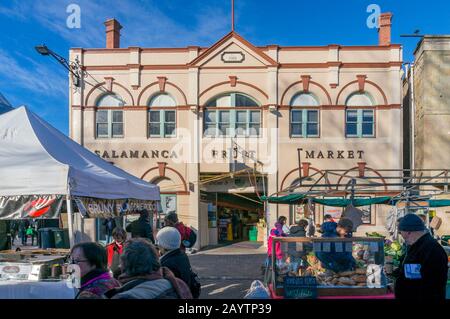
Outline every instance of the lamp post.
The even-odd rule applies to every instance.
[[[78,58],[73,62],[71,62],[66,59],[50,49],[45,45],[43,44],[41,45],[35,46],[36,51],[40,54],[44,56],[50,56],[52,57],[60,64],[72,74],[73,78],[73,82],[76,87],[80,87],[81,83],[82,72],[80,63],[79,62]]]

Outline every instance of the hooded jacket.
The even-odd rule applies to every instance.
[[[270,258],[272,255],[272,247],[273,237],[286,237],[287,235],[282,231],[283,226],[281,223],[277,222],[276,224],[275,222],[275,226],[270,232],[270,233],[268,241],[268,257]],[[281,244],[278,240],[275,245],[275,251],[277,260],[278,259],[282,259],[283,255],[281,248]]]

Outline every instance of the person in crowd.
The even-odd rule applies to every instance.
[[[337,224],[336,228],[336,232],[340,238],[350,238],[352,237],[353,229],[353,223],[350,219],[346,218],[341,218]]]
[[[448,268],[448,260],[446,252],[442,247],[431,235],[427,230],[421,218],[414,214],[408,214],[400,219],[398,229],[407,246],[407,253],[399,268],[399,275],[395,282],[395,286],[394,290],[396,299],[404,300],[408,299],[427,300],[439,300],[443,301],[446,297],[446,288]]]
[[[113,277],[116,278],[120,275],[121,271],[120,270],[120,257],[123,252],[123,245],[127,238],[127,234],[125,230],[120,227],[116,227],[112,233],[113,242],[106,246],[107,256],[108,267],[113,274]]]
[[[302,258],[306,255],[308,251],[312,248],[311,245],[305,242],[302,244],[303,250],[301,251],[297,251],[297,242],[288,242],[288,253],[290,257],[290,262],[300,263]],[[304,219],[300,219],[297,224],[290,227],[290,231],[287,237],[306,237],[306,232],[307,234],[306,228],[308,225],[308,221]]]
[[[11,243],[11,247],[14,246],[14,242],[19,230],[19,223],[18,223],[15,221],[11,221],[10,225]]]
[[[36,234],[36,232],[33,226],[33,225],[30,224],[26,230],[26,240],[25,240],[27,243],[27,239],[30,238],[31,238],[31,246],[34,246],[34,241]]]
[[[19,236],[21,240],[22,245],[26,245],[27,243],[27,237],[26,232],[29,225],[29,224],[28,220],[24,219],[19,222]]]
[[[173,227],[177,229],[180,233],[181,237],[181,243],[180,247],[184,252],[186,248],[190,248],[192,245],[189,240],[190,240],[190,234],[192,230],[190,227],[186,226],[181,222],[178,219],[178,217],[176,213],[172,212],[168,214],[165,217],[164,221],[166,226]]]
[[[315,237],[316,228],[311,218],[308,218],[307,221],[308,221],[307,236],[308,237]]]
[[[330,243],[330,250],[326,252],[322,251],[316,253],[317,258],[321,261],[322,265],[325,269],[331,270],[335,272],[340,272],[352,270],[356,267],[356,261],[352,255],[352,252],[345,251],[346,243],[340,243],[341,249],[339,250],[336,249],[336,243]],[[337,224],[334,222],[325,222],[322,226],[323,233],[321,237],[338,238],[351,238],[352,236],[353,224],[351,220],[346,218],[341,218]]]
[[[70,256],[70,263],[78,266],[80,273],[80,283],[81,285],[78,293],[75,299],[103,299],[105,292],[120,286],[120,283],[112,277],[107,269],[107,254],[105,248],[99,244],[94,242],[86,242],[75,245],[72,249]]]
[[[115,288],[109,291],[105,294],[107,298],[114,299],[192,299],[192,295],[189,288],[183,280],[176,278],[172,272],[166,267],[161,267],[157,251],[154,245],[147,240],[142,238],[137,238],[126,241],[123,253],[121,257],[121,265],[122,273],[119,277],[119,281],[123,284],[120,288]]]
[[[180,249],[181,237],[180,233],[176,228],[168,226],[160,230],[157,234],[156,239],[156,243],[161,255],[160,260],[161,265],[170,269],[176,277],[182,279],[187,284],[191,291],[192,295],[196,298],[198,298],[199,292],[199,287],[196,287],[195,276],[196,276],[193,272],[187,255]]]
[[[267,253],[269,258],[273,257],[272,256],[272,247],[273,237],[286,237],[287,235],[283,230],[283,225],[285,225],[288,219],[284,216],[280,216],[274,226],[276,226],[275,227],[271,229],[270,234],[268,240],[268,249]],[[281,244],[278,240],[275,244],[275,252],[277,260],[281,260],[283,256],[283,254],[281,248]]]
[[[106,242],[109,243],[111,242],[113,230],[116,228],[116,222],[114,218],[108,218],[103,221],[103,225],[105,226]]]
[[[337,225],[337,224],[333,218],[328,214],[327,213],[324,217],[324,221],[319,230],[318,230],[322,235],[322,237],[338,237],[338,235],[336,231]]]
[[[134,238],[146,238],[150,240],[153,244],[155,242],[154,240],[152,226],[150,220],[150,215],[148,211],[144,210],[140,213],[140,217],[136,220],[131,223],[126,227],[126,231],[131,233],[133,239]]]

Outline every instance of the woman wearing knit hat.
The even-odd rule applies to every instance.
[[[429,233],[420,217],[412,213],[406,215],[400,219],[398,228],[401,235],[408,246],[407,253],[399,269],[399,275],[395,283],[395,295],[397,299],[444,300],[446,295],[446,288],[448,265],[447,266],[448,259],[445,251],[435,239]]]
[[[158,246],[161,255],[160,260],[161,265],[170,269],[174,274],[177,277],[184,281],[190,288],[194,298],[198,298],[200,288],[197,286],[198,284],[195,279],[196,275],[192,270],[188,257],[180,248],[181,238],[180,232],[176,228],[167,226],[158,231],[156,238],[156,245]]]

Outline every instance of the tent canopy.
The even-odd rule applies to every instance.
[[[105,161],[60,132],[27,108],[23,106],[0,115],[0,196],[35,195],[67,195],[69,189],[70,195],[106,199],[115,199],[160,200],[159,187],[142,180]]]

